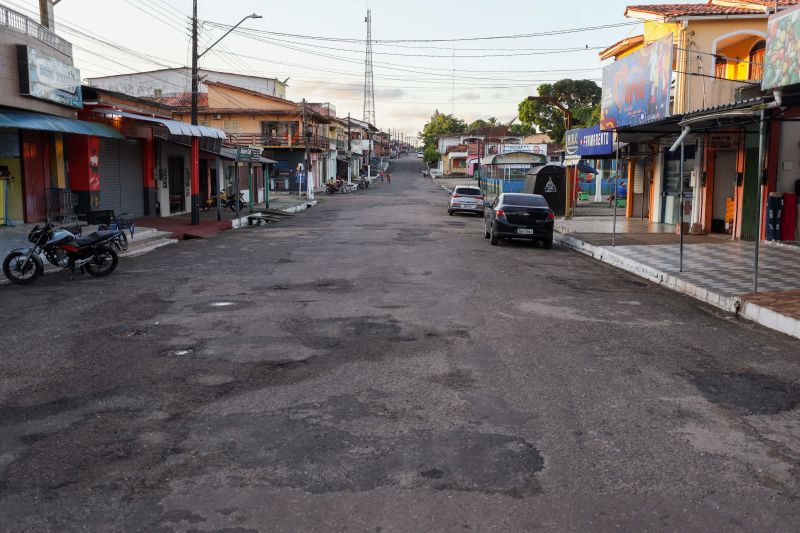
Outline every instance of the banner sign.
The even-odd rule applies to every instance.
[[[38,52],[35,48],[25,45],[17,45],[17,53],[20,84],[20,94],[50,101],[62,105],[79,109],[83,107],[80,73],[79,69]]]
[[[547,153],[547,145],[543,143],[541,144],[505,144],[501,145],[500,153],[506,153],[519,152],[532,153],[546,155]]]
[[[238,147],[237,152],[237,161],[241,161],[253,163],[259,163],[262,155],[262,151],[261,148],[253,146],[244,146],[242,147]]]
[[[768,33],[763,70],[762,87],[765,90],[797,84],[800,84],[800,68],[798,68],[798,58],[800,54],[800,6],[770,16],[768,24]]]
[[[662,119],[669,115],[670,90],[672,71],[673,37],[670,35],[615,61],[604,68],[603,73],[600,126],[602,130],[610,130],[618,127],[636,125]]]
[[[568,130],[566,134],[566,157],[585,157],[605,155],[609,154],[613,152],[613,133],[610,131],[601,131],[599,124],[590,128],[583,128]]]

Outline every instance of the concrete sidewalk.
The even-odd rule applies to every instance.
[[[800,276],[793,275],[800,260],[800,247],[762,243],[759,258],[759,294],[752,294],[754,243],[733,241],[725,236],[711,235],[685,235],[683,267],[681,272],[679,257],[679,236],[675,234],[675,226],[651,223],[635,219],[617,218],[616,246],[612,246],[612,221],[605,217],[583,217],[574,219],[557,221],[555,240],[562,245],[592,257],[770,328],[800,338]]]

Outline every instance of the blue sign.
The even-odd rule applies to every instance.
[[[601,131],[599,125],[589,128],[584,128],[569,130],[566,134],[566,157],[586,157],[606,155],[613,152],[613,134],[609,131]]]

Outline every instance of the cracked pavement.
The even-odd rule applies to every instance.
[[[481,218],[446,215],[446,194],[420,175],[416,158],[397,161],[392,183],[332,198],[286,221],[178,244],[143,256],[123,259],[114,275],[103,279],[50,274],[29,287],[0,286],[5,312],[0,335],[0,530],[9,531],[374,531],[795,530],[800,514],[800,350],[799,343],[569,251],[506,242],[491,248],[483,238]]]

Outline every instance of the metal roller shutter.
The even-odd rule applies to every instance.
[[[99,164],[101,209],[113,209],[116,214],[126,213],[132,216],[140,216],[144,214],[144,201],[141,144],[135,140],[120,140],[100,139],[100,159]]]

